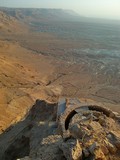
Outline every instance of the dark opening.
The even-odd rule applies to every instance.
[[[78,113],[74,110],[71,112],[70,113],[67,117],[65,121],[65,129],[68,130],[70,121],[75,114],[76,114]]]
[[[109,117],[111,113],[112,112],[105,108],[99,106],[94,106],[94,105],[93,106],[91,105],[91,106],[87,106],[89,110],[98,111],[98,112],[102,112],[104,114]],[[74,110],[70,112],[65,121],[65,129],[68,130],[70,121],[74,115],[78,113]],[[83,108],[86,107],[86,106],[80,107],[80,108]],[[79,107],[78,107],[79,108]]]
[[[22,136],[21,139],[18,139],[10,146],[9,147],[5,152],[4,159],[7,160],[15,160],[19,158],[22,158],[29,155],[30,149],[30,143],[29,145],[30,141],[29,138],[24,136]]]
[[[91,110],[101,112],[104,114],[109,117],[111,113],[112,112],[107,109],[99,106],[93,106],[95,105],[91,106],[88,106],[89,110]]]
[[[95,156],[91,154],[87,157],[84,155],[84,152],[82,152],[82,160],[95,160]]]

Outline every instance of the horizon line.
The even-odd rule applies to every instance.
[[[18,9],[47,9],[56,10],[60,10],[73,11],[74,12],[79,16],[83,18],[87,18],[91,19],[102,20],[115,21],[119,21],[120,23],[120,19],[115,18],[117,19],[113,18],[106,18],[100,17],[88,16],[79,14],[78,12],[73,9],[57,8],[53,8],[43,7],[16,7],[12,6],[14,7],[6,6],[0,6],[0,8],[5,8]]]

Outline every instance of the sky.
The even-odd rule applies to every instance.
[[[106,18],[113,19],[120,19],[120,0],[0,0],[0,6],[12,7],[23,8],[23,7],[26,8],[56,8],[67,9],[71,9],[75,11],[81,15],[83,16],[92,17]]]

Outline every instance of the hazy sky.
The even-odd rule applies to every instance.
[[[58,8],[67,9],[71,9],[77,12],[82,15],[88,16],[99,17],[111,18],[120,19],[120,0],[0,0],[0,6],[15,7],[21,7],[44,8]]]

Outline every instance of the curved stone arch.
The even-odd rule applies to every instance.
[[[74,110],[72,111],[71,111],[65,120],[65,130],[68,130],[70,121],[75,114],[76,114],[78,113]]]
[[[66,133],[67,135],[69,131],[68,131],[70,120],[70,118],[71,120],[73,116],[78,113],[76,110],[83,109],[95,111],[101,112],[107,116],[107,117],[116,118],[115,114],[109,109],[108,109],[104,107],[98,106],[100,105],[92,104],[93,103],[89,104],[83,103],[78,106],[68,107],[62,115],[61,115],[59,124],[60,132],[61,134],[62,132],[62,136],[65,137],[66,137]]]

